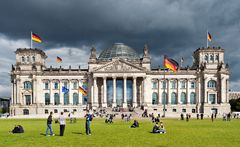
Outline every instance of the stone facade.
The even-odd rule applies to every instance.
[[[164,109],[166,116],[179,116],[180,113],[203,113],[208,115],[214,111],[219,114],[230,112],[229,97],[229,71],[228,66],[224,62],[224,49],[220,48],[199,48],[193,54],[194,61],[191,67],[184,67],[179,68],[176,74],[171,71],[164,69],[152,69],[148,46],[144,46],[143,52],[143,56],[138,58],[136,53],[132,48],[120,43],[116,43],[110,48],[102,52],[97,59],[96,49],[92,47],[87,69],[72,69],[70,65],[68,69],[47,67],[45,65],[46,55],[41,49],[16,49],[16,64],[12,66],[11,76],[12,90],[11,115],[27,115],[46,114],[52,111],[57,114],[61,111],[70,112],[75,111],[78,113],[90,108],[95,109],[111,107],[120,107],[125,108],[130,107],[143,108],[151,111],[156,110],[163,114]],[[79,90],[79,86],[85,86],[88,94],[85,97]],[[66,95],[62,91],[62,87],[68,87],[69,91]]]

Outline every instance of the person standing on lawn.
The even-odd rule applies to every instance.
[[[61,115],[60,115],[58,120],[60,125],[60,136],[63,136],[64,135],[65,125],[65,118],[63,114],[63,112],[61,112]]]
[[[86,119],[86,126],[85,124],[86,133],[87,135],[91,135],[90,122],[92,121],[92,117],[88,110],[87,109],[87,114],[85,115]]]
[[[50,131],[50,135],[53,136],[56,134],[53,134],[52,123],[52,113],[51,111],[49,117],[48,115],[47,123],[46,136],[50,136],[48,134],[49,129]]]

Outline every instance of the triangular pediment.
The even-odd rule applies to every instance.
[[[94,72],[142,72],[140,71],[144,72],[145,70],[145,68],[137,66],[129,62],[125,61],[121,59],[116,59],[108,63],[106,63],[106,64],[95,69]]]

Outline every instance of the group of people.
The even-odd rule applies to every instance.
[[[132,116],[132,114],[126,115],[128,114],[123,114],[123,112],[121,115],[121,119],[126,121],[127,122],[131,120]]]
[[[66,123],[66,119],[63,112],[61,112],[60,116],[58,118],[55,122],[55,123],[59,123],[60,129],[60,136],[64,136],[65,127]],[[53,132],[52,125],[53,119],[52,114],[54,113],[50,112],[50,114],[47,119],[47,123],[46,136],[55,136],[55,134]],[[85,127],[86,133],[87,135],[91,135],[90,122],[92,121],[93,117],[89,112],[88,110],[87,113],[85,116],[86,120]],[[50,131],[50,135],[48,134]]]

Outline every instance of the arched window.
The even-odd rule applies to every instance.
[[[167,95],[166,92],[163,92],[162,95],[162,104],[167,104],[168,103],[167,99]]]
[[[64,95],[64,105],[68,105],[69,103],[69,95],[70,94],[66,93]]]
[[[32,83],[29,81],[25,81],[24,84],[24,89],[31,89],[32,87]]]
[[[158,97],[157,99],[158,96],[156,92],[153,92],[152,95],[152,104],[154,105],[158,104]]]
[[[29,115],[29,110],[27,109],[23,109],[23,115]]]
[[[22,62],[25,62],[25,58],[26,57],[22,56]]]
[[[187,104],[186,94],[187,93],[183,92],[181,94],[181,103],[183,104]]]
[[[50,103],[50,94],[49,93],[45,93],[45,105],[49,105]]]
[[[217,81],[212,80],[208,81],[208,88],[216,88],[216,82]]]
[[[172,92],[171,95],[171,104],[172,104],[176,105],[177,103],[177,96],[175,92]]]
[[[156,81],[152,81],[152,89],[157,89],[157,82]]]
[[[190,104],[196,104],[196,94],[193,92],[191,92],[190,95]]]
[[[54,105],[59,105],[60,104],[60,100],[59,95],[58,93],[54,93]]]
[[[35,62],[35,56],[32,56],[32,62]]]
[[[73,105],[78,105],[79,101],[78,99],[79,99],[78,93],[73,93]]]

